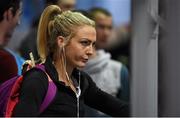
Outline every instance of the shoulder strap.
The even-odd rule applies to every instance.
[[[48,82],[49,80],[48,85],[48,89],[44,99],[40,107],[40,111],[38,112],[42,113],[48,106],[50,104],[54,98],[56,94],[57,88],[56,86],[50,77],[46,72],[45,70],[45,66],[43,65],[36,65],[35,68],[37,68],[41,70],[46,73],[46,74],[48,78]]]
[[[57,89],[55,84],[53,84],[55,83],[51,81],[50,83],[49,81],[48,88],[48,89],[45,97],[42,104],[41,103],[40,112],[41,114],[48,106],[52,101],[54,98],[56,94]]]

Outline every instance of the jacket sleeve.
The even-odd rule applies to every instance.
[[[21,88],[20,95],[19,99],[20,99],[18,104],[16,106],[13,112],[13,116],[38,116],[39,114],[39,112],[40,106],[46,94],[46,93],[48,86],[48,80],[45,74],[41,70],[37,69],[31,69],[31,70],[26,73],[25,73],[23,82]]]
[[[88,85],[88,90],[87,88],[84,98],[85,96],[85,104],[91,107],[107,114],[111,116],[129,116],[129,105],[125,102],[118,99],[104,92],[98,88],[89,76],[87,76],[89,87]]]
[[[120,99],[128,102],[129,100],[129,93],[130,95],[129,87],[129,83],[130,85],[129,80],[129,75],[127,67],[123,65],[120,73],[121,77],[120,84],[121,82],[121,86],[118,93],[117,97]]]

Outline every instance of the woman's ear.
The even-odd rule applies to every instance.
[[[64,47],[65,45],[65,38],[63,36],[59,36],[56,38],[58,46],[60,47]]]

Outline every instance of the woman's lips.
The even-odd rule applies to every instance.
[[[88,61],[88,59],[83,59],[82,61],[85,63],[89,62]]]

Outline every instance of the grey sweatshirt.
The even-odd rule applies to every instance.
[[[108,93],[114,96],[116,96],[118,91],[121,86],[121,75],[122,64],[119,62],[111,59],[111,55],[103,50],[97,50],[97,56],[94,58],[89,60],[84,69],[84,71],[88,73],[92,78],[95,83],[96,83],[99,88]]]

